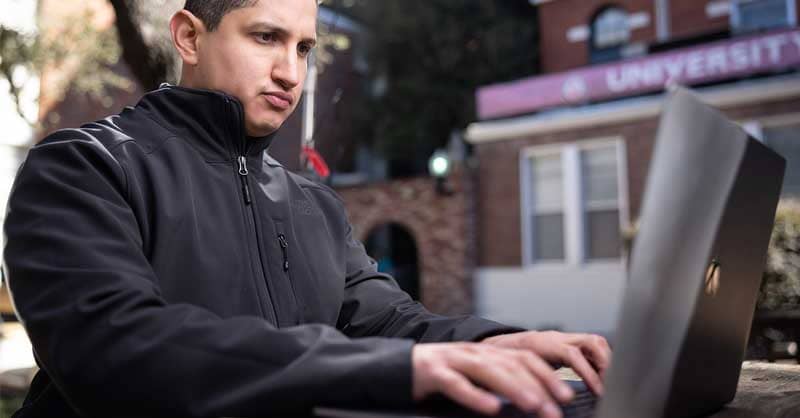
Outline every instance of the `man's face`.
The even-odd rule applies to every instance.
[[[314,0],[259,0],[255,6],[235,9],[224,16],[215,31],[204,33],[198,40],[198,59],[195,83],[197,87],[223,91],[239,99],[244,107],[246,133],[251,136],[264,136],[277,130],[295,109],[300,99],[308,67],[308,55],[316,40],[316,28],[317,6]]]

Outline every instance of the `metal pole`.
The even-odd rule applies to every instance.
[[[308,72],[304,87],[303,119],[302,120],[302,146],[314,149],[315,144],[314,137],[315,113],[315,102],[316,88],[318,76],[318,71],[316,65],[315,55],[313,53],[309,56],[308,67]],[[301,153],[301,167],[305,168],[305,162]]]

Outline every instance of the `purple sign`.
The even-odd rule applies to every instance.
[[[480,119],[496,118],[531,112],[553,107],[577,104],[662,90],[671,83],[690,85],[745,76],[761,72],[781,70],[800,66],[800,29],[795,28],[756,36],[731,39],[630,60],[519,80],[513,82],[482,87],[477,90],[477,111]]]

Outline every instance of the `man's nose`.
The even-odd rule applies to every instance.
[[[274,65],[272,73],[273,80],[286,90],[290,90],[297,86],[301,81],[299,71],[301,63],[297,53],[291,48],[287,48],[287,50],[282,52],[280,57]]]

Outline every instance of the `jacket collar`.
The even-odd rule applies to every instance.
[[[254,155],[262,153],[270,144],[276,133],[261,137],[249,137],[245,135],[243,106],[237,98],[223,92],[174,86],[164,83],[158,89],[145,94],[137,106],[150,114],[163,126],[178,136],[188,141],[199,150],[207,161],[227,161],[242,155]]]

